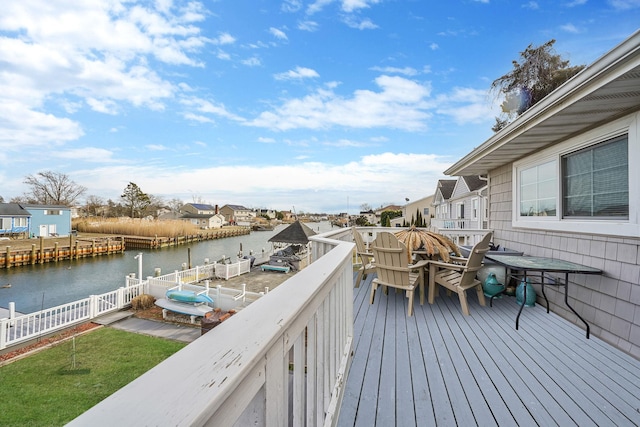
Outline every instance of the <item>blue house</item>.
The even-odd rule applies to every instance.
[[[26,237],[29,233],[31,214],[20,205],[16,203],[0,203],[0,237],[13,237],[22,235]]]
[[[68,206],[54,205],[25,205],[21,206],[31,214],[31,223],[29,229],[29,233],[31,237],[69,236],[71,229],[71,210]]]

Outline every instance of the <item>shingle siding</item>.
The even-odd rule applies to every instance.
[[[606,236],[523,229],[512,229],[512,165],[508,164],[491,171],[489,175],[489,228],[494,231],[494,242],[508,248],[523,251],[528,255],[543,256],[559,258],[602,269],[604,275],[570,275],[569,299],[573,306],[590,323],[593,334],[640,358],[640,239],[627,237],[610,237]],[[549,286],[544,289],[550,301],[552,310],[570,321],[580,324],[576,317],[564,304],[564,287]]]

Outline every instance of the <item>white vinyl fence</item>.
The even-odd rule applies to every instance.
[[[64,329],[83,323],[101,315],[127,307],[131,304],[131,299],[143,293],[145,282],[136,285],[120,288],[110,292],[99,295],[92,295],[87,298],[28,314],[0,319],[0,349],[2,349]]]
[[[215,276],[215,263],[184,270],[178,271],[159,277],[150,277],[145,280],[130,276],[125,276],[125,286],[103,294],[90,296],[80,300],[28,314],[15,316],[14,303],[9,304],[10,317],[0,319],[0,350],[91,320],[102,315],[129,307],[133,298],[144,293],[149,293],[150,283],[158,284],[165,290],[177,284],[187,284],[200,282]],[[246,297],[252,301],[261,295],[250,294]]]

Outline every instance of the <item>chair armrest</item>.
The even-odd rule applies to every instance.
[[[413,264],[410,264],[409,263],[408,268],[413,269],[417,269],[425,267],[432,261],[428,260],[420,260]]]
[[[468,261],[468,258],[463,257],[451,256],[450,255],[450,260],[454,262],[465,263]]]
[[[462,270],[466,268],[466,266],[464,265],[448,263],[440,261],[431,261],[429,262],[430,268],[434,268],[437,267],[455,270]]]

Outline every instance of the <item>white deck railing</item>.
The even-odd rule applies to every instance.
[[[177,283],[182,283],[186,284],[199,282],[214,277],[215,269],[215,264],[208,264],[158,277],[145,280],[130,276],[125,276],[125,286],[109,292],[98,295],[93,295],[86,298],[69,303],[28,314],[15,315],[11,314],[9,318],[0,319],[0,350],[65,329],[90,320],[113,311],[117,311],[130,306],[132,298],[148,292],[155,285],[165,289],[161,295],[154,294],[155,298],[164,296],[164,291]],[[244,301],[252,301],[261,295],[250,293]],[[10,303],[10,313],[14,312],[14,304]]]
[[[351,229],[341,229],[329,239],[321,236],[312,236],[312,263],[262,298],[252,303],[250,309],[238,313],[74,420],[68,425],[141,425],[228,426],[232,425],[301,426],[332,425],[336,422],[350,360],[353,331],[353,277]]]
[[[98,295],[93,295],[87,298],[32,313],[0,319],[0,349],[2,349],[28,341],[90,320],[101,315],[124,308],[130,305],[131,299],[143,293],[144,283],[120,288],[110,292]]]

